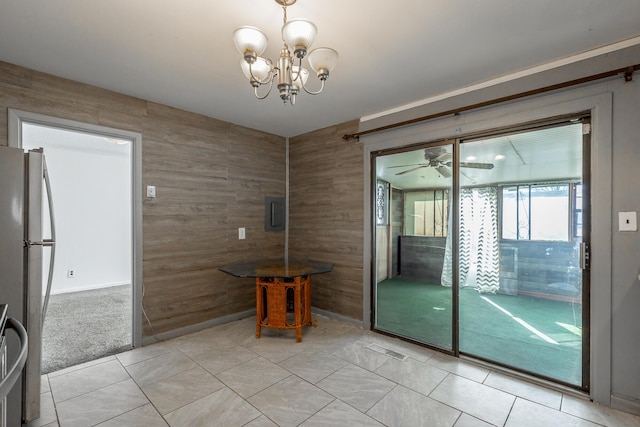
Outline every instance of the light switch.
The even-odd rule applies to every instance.
[[[633,211],[634,212],[619,212],[619,231],[637,231],[637,212]]]
[[[240,227],[242,228],[238,228],[238,236],[239,240],[244,240],[246,238],[245,229],[244,227]]]
[[[156,196],[156,187],[154,186],[148,185],[146,188],[147,192],[146,196],[148,197],[146,198],[155,198]]]

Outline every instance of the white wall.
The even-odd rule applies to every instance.
[[[51,180],[57,233],[56,257],[52,289],[52,294],[99,288],[131,283],[132,256],[131,249],[132,236],[131,193],[131,143],[116,144],[100,136],[24,123],[22,138],[24,149],[43,147]],[[49,250],[45,248],[44,279],[48,273],[48,262]],[[48,222],[47,217],[42,222],[47,238],[49,233]],[[75,278],[66,277],[68,270],[74,270]]]

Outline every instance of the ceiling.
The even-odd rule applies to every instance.
[[[238,26],[249,25],[262,29],[271,41],[264,56],[275,60],[280,48],[279,33],[282,22],[282,8],[273,0],[192,0],[185,2],[162,0],[1,0],[0,5],[0,60],[283,136],[293,136],[437,96],[602,47],[640,37],[640,0],[538,0],[534,1],[462,0],[408,0],[401,2],[374,0],[300,0],[288,8],[288,19],[305,18],[313,21],[319,29],[314,47],[329,46],[339,51],[340,59],[322,95],[300,94],[295,106],[283,105],[276,93],[261,101],[255,99],[252,89],[240,69],[241,56],[234,47],[232,33]]]
[[[534,183],[582,180],[582,153],[583,139],[581,122],[543,129],[514,133],[461,143],[460,148],[460,163],[471,167],[460,167],[460,183],[461,187],[521,183]],[[453,153],[453,144],[416,149],[400,153],[380,156],[376,157],[375,169],[377,177],[392,184],[396,188],[407,190],[430,188],[449,188],[453,186],[451,162],[452,155],[443,153]],[[428,159],[437,159],[442,161],[429,162]],[[481,164],[487,168],[478,168]]]

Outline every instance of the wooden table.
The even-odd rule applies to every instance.
[[[271,260],[232,265],[220,268],[220,270],[237,277],[252,277],[256,279],[256,338],[260,338],[262,327],[281,329],[296,329],[296,342],[302,342],[302,327],[311,324],[311,275],[329,272],[333,269],[333,264],[310,260],[291,260]]]

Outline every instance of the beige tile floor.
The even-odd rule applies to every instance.
[[[305,328],[302,343],[295,343],[294,332],[263,329],[262,339],[255,339],[255,319],[245,319],[70,368],[43,376],[42,417],[31,425],[38,426],[228,426],[431,426],[477,427],[482,426],[640,426],[640,417],[596,405],[572,393],[564,393],[520,380],[488,368],[320,316],[316,316],[318,326]],[[388,355],[386,349],[408,356],[403,361]]]

